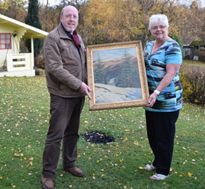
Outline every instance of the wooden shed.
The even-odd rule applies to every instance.
[[[45,38],[48,34],[48,33],[40,29],[31,26],[16,20],[0,14],[0,77],[9,76],[35,76],[34,63],[34,39],[36,38],[41,39]],[[26,39],[30,39],[31,43],[31,52],[23,52],[20,45],[21,41]]]

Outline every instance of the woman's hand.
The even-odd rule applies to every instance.
[[[154,92],[149,96],[146,106],[151,107],[155,104],[158,94]]]

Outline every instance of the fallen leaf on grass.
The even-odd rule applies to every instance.
[[[193,174],[189,172],[186,174],[190,177],[192,177]]]

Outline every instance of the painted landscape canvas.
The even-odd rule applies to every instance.
[[[127,43],[119,43],[94,46],[88,47],[88,66],[89,84],[92,90],[92,97],[90,105],[90,108],[94,110],[97,109],[104,109],[126,107],[143,105],[147,96],[147,92],[146,79],[144,70],[144,66],[142,54],[140,54],[140,46],[139,42],[132,42]]]

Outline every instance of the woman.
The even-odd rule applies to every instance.
[[[167,16],[162,14],[151,15],[149,22],[149,29],[151,34],[156,40],[151,41],[146,44],[144,52],[145,54],[145,60],[147,77],[150,95],[148,99],[147,105],[145,109],[147,132],[149,143],[153,153],[154,157],[152,164],[148,164],[145,166],[145,170],[150,171],[155,171],[155,174],[150,177],[150,179],[155,180],[163,180],[167,178],[169,174],[172,158],[174,141],[175,131],[175,124],[178,118],[179,112],[182,107],[182,87],[179,80],[179,70],[182,63],[182,55],[180,47],[178,43],[174,40],[168,36],[168,31],[169,25]]]

